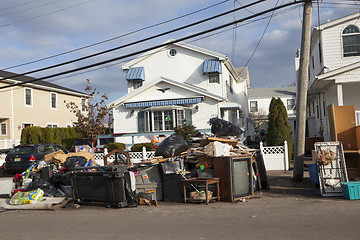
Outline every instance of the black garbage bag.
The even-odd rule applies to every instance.
[[[211,132],[217,136],[233,136],[240,137],[240,136],[243,132],[239,127],[229,122],[222,119],[216,118],[211,118],[210,120],[211,128]]]
[[[84,167],[86,165],[87,161],[87,159],[85,157],[81,156],[70,156],[72,157],[67,157],[66,162],[65,160],[64,166],[67,170],[71,171],[75,168],[80,167]]]
[[[161,156],[166,158],[176,156],[189,149],[189,147],[186,141],[181,137],[177,135],[173,134],[161,142],[157,148],[155,152],[156,157],[157,156]]]
[[[62,196],[58,189],[53,186],[50,182],[46,181],[45,181],[38,175],[34,175],[31,182],[26,189],[28,191],[30,191],[35,190],[39,188],[43,190],[44,192],[44,196],[49,197],[60,197]]]

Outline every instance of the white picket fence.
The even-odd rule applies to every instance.
[[[284,146],[269,146],[265,147],[263,146],[263,142],[260,142],[260,147],[261,153],[263,157],[266,170],[289,170],[288,149],[288,145],[287,141],[284,141]]]
[[[137,163],[147,159],[151,158],[155,156],[155,151],[146,151],[146,148],[144,147],[142,152],[128,152],[130,156],[130,159],[131,163]],[[106,150],[105,148],[104,153],[95,153],[94,156],[95,161],[100,165],[103,165],[104,163],[104,156],[108,154],[107,149]],[[110,155],[107,160],[109,162],[113,162],[115,159],[115,155],[113,154],[114,155]]]

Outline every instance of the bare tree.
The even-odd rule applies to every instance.
[[[112,124],[112,105],[107,107],[106,102],[108,99],[106,93],[100,95],[100,92],[95,88],[91,87],[89,79],[86,79],[87,83],[85,91],[90,97],[83,102],[82,102],[80,106],[73,102],[68,102],[64,101],[68,109],[76,115],[78,121],[74,125],[78,132],[82,133],[86,137],[92,139],[96,138],[100,134],[104,134],[107,128],[110,128]]]

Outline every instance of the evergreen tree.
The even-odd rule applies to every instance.
[[[287,141],[288,145],[289,160],[290,160],[293,152],[293,144],[291,138],[292,133],[290,124],[288,120],[288,117],[286,109],[281,99],[279,98],[277,99],[273,97],[270,104],[269,110],[269,114],[268,119],[269,119],[267,133],[267,146],[282,146],[285,140]]]

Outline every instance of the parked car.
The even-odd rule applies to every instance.
[[[55,144],[37,144],[33,145],[20,145],[13,148],[6,156],[5,161],[4,170],[9,173],[20,173],[24,171],[30,167],[34,162],[42,160],[44,157],[44,155],[61,150],[65,153],[69,153],[66,149],[59,145]]]
[[[75,152],[75,148],[76,146],[87,145],[91,147],[94,147],[94,140],[86,138],[80,138],[76,140],[75,141],[72,146],[70,151],[73,152]]]

